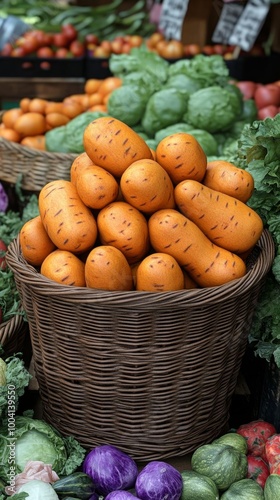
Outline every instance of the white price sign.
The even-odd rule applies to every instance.
[[[223,7],[219,20],[212,36],[212,41],[216,43],[227,44],[230,36],[234,29],[242,13],[244,8],[241,4],[235,3],[226,3]]]
[[[252,48],[265,20],[270,8],[270,0],[249,0],[244,9],[229,39],[229,44],[240,46],[243,50],[248,51]]]
[[[164,35],[168,39],[181,40],[182,36],[182,28],[185,16],[188,8],[189,0],[163,0],[160,19],[159,24],[159,29]]]

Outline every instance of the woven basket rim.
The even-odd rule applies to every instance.
[[[21,305],[18,312],[9,319],[4,322],[0,325],[0,344],[4,347],[8,341],[10,341],[12,336],[17,333],[18,329],[23,325],[24,321],[23,314],[23,309]]]
[[[77,156],[77,154],[73,153],[52,152],[48,151],[42,151],[38,149],[28,147],[6,139],[0,136],[0,151],[10,152],[12,151],[16,154],[21,154],[25,153],[30,159],[32,162],[32,158],[40,158],[46,160],[55,158],[59,161],[71,160],[72,162]]]
[[[73,161],[77,156],[77,154],[73,153],[52,152],[46,151],[42,151],[34,148],[34,149],[28,147],[6,139],[0,136],[0,150],[9,151],[14,151],[15,154],[19,153],[20,154],[25,153],[28,157],[33,158],[41,158],[47,160],[56,158],[60,161],[71,160]],[[5,112],[5,109],[0,112],[0,124],[2,121],[2,117]]]
[[[188,307],[194,305],[202,305],[209,301],[219,302],[227,298],[245,293],[247,289],[260,281],[267,274],[271,267],[275,254],[275,247],[273,239],[269,231],[265,228],[255,248],[255,260],[248,270],[245,276],[220,286],[204,288],[163,292],[119,291],[108,291],[83,287],[73,287],[60,284],[52,281],[40,274],[38,270],[26,262],[21,253],[19,241],[19,235],[9,246],[6,255],[6,260],[8,265],[19,279],[32,285],[36,288],[36,294],[43,295],[60,296],[65,302],[81,303],[79,302],[94,304],[94,306],[117,308],[121,307],[125,309],[133,307],[149,309],[153,308],[170,307]]]

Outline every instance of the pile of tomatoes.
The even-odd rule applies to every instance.
[[[268,117],[272,118],[277,115],[280,111],[280,80],[272,83],[264,84],[256,83],[252,81],[240,81],[236,83],[243,95],[245,99],[254,99],[258,110],[258,119],[262,120]]]

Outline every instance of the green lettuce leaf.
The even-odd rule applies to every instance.
[[[86,451],[73,437],[68,437],[64,438],[53,426],[42,420],[34,419],[24,416],[15,416],[13,435],[10,433],[7,420],[3,421],[0,431],[0,478],[8,483],[10,466],[8,460],[11,455],[11,446],[15,446],[15,457],[13,465],[15,469],[16,474],[22,472],[26,464],[30,460],[38,460],[52,465],[53,470],[59,475],[68,475],[78,468],[81,464],[84,458]]]
[[[144,45],[140,47],[132,49],[129,54],[112,54],[109,60],[109,70],[116,76],[123,78],[128,74],[134,72],[141,72],[145,74],[151,75],[159,82],[164,82],[167,80],[169,64],[167,61],[154,52],[150,51]]]
[[[12,410],[8,406],[8,399],[9,391],[12,390],[12,399],[14,406],[15,412],[18,408],[19,402],[20,397],[24,394],[25,390],[28,385],[31,378],[30,374],[26,368],[19,352],[17,355],[11,356],[5,360],[6,364],[6,370],[5,375],[6,379],[6,383],[4,386],[0,386],[0,418],[2,419],[7,416],[9,410]]]

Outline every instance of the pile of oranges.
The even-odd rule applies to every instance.
[[[111,76],[104,79],[88,79],[84,86],[84,93],[71,95],[64,98],[62,102],[51,101],[37,97],[33,98],[24,98],[20,100],[19,106],[3,112],[0,127],[0,137],[20,144],[29,147],[45,151],[45,133],[54,128],[65,125],[72,119],[87,111],[98,111],[107,112],[107,103],[111,92],[122,84],[122,80],[117,77]]]

